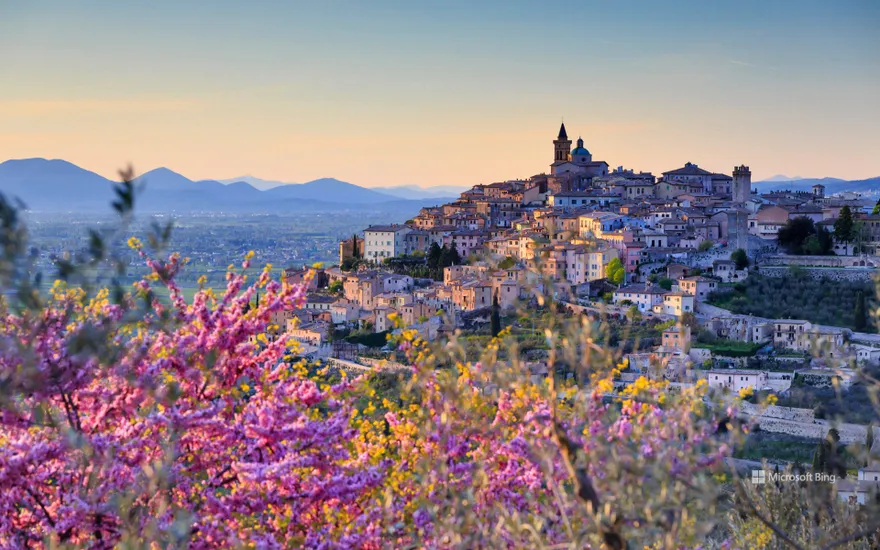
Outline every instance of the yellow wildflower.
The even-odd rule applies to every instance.
[[[609,393],[613,391],[614,387],[613,383],[611,379],[606,378],[601,380],[597,384],[597,390],[601,393]]]

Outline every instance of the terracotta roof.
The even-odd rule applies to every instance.
[[[405,225],[374,225],[376,226],[371,226],[366,229],[365,228],[365,232],[369,231],[372,232],[395,232],[400,231],[405,229],[409,229],[409,227]]]
[[[620,287],[617,292],[622,293],[648,294],[661,295],[665,294],[667,291],[661,287],[657,286],[653,286],[649,287],[645,285],[632,285],[624,287]]]
[[[714,175],[710,172],[700,168],[695,164],[687,162],[684,167],[667,172],[663,172],[663,175],[675,175],[684,176],[688,175],[699,176]]]

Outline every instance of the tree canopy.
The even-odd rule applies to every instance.
[[[833,253],[833,239],[831,233],[819,225],[815,224],[811,218],[804,216],[799,216],[788,220],[784,226],[779,229],[777,236],[777,240],[780,246],[784,247],[788,253],[799,255],[807,254],[812,255],[825,255]]]
[[[845,205],[840,210],[838,217],[834,223],[834,237],[842,242],[848,242],[854,240],[856,230],[851,210],[849,206]]]
[[[606,277],[608,281],[616,285],[620,285],[624,282],[625,276],[625,269],[620,259],[615,257],[610,260],[606,267]]]
[[[745,250],[741,249],[736,249],[730,254],[730,259],[735,262],[737,269],[741,270],[746,269],[749,265],[749,259],[747,254]]]

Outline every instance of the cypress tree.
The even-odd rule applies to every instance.
[[[863,331],[867,328],[867,323],[865,297],[863,292],[859,291],[857,294],[854,315],[854,327],[856,331]]]
[[[820,473],[825,471],[826,463],[826,450],[827,442],[824,440],[820,440],[816,450],[814,453],[812,465],[812,469],[814,473]]]
[[[853,239],[854,229],[854,222],[851,210],[849,206],[843,206],[840,211],[837,219],[834,224],[834,236],[840,241],[847,243]]]
[[[501,331],[500,313],[500,309],[498,301],[497,293],[493,296],[493,300],[491,310],[491,334],[493,338],[498,336]]]
[[[840,444],[840,437],[837,429],[831,428],[828,433],[824,442],[825,447],[824,462],[824,472],[840,476],[846,476],[845,458],[844,456],[845,446]]]
[[[432,270],[436,270],[437,268],[441,267],[440,263],[443,249],[434,241],[429,248],[426,258],[428,268]]]

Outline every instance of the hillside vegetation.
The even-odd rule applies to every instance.
[[[768,277],[754,273],[746,280],[735,285],[732,290],[726,289],[713,293],[709,297],[709,303],[739,314],[749,314],[761,317],[803,319],[816,323],[850,328],[856,330],[856,305],[860,291],[869,304],[875,300],[875,289],[873,283],[832,281],[828,279],[814,280],[804,273],[793,269],[790,274],[783,277]],[[876,326],[870,322],[864,331],[876,333]]]

